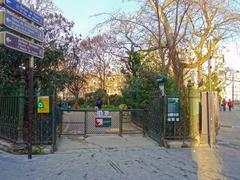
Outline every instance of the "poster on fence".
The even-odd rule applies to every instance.
[[[95,127],[111,127],[112,123],[112,118],[113,117],[109,116],[109,112],[107,111],[99,111],[98,110],[97,115],[95,119]]]
[[[50,112],[49,107],[49,96],[41,96],[37,97],[37,112],[40,113],[48,113]]]
[[[168,114],[167,112],[167,118],[168,122],[176,122],[180,121],[180,98],[168,98],[167,103],[168,103],[167,110]]]

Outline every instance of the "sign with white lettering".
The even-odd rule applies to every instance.
[[[24,17],[40,26],[43,26],[44,24],[44,18],[37,13],[31,9],[15,0],[0,0],[0,4],[2,4],[7,8]]]
[[[24,53],[37,57],[42,59],[44,56],[44,51],[43,47],[39,45],[26,40],[20,37],[8,32],[0,32],[0,44],[2,44],[7,47]]]
[[[179,122],[180,120],[180,98],[167,98],[167,104],[168,102],[167,111],[167,118],[168,122]]]
[[[8,28],[15,31],[25,35],[41,42],[45,41],[44,40],[44,35],[43,31],[36,27],[11,14],[7,12],[1,11],[0,12],[0,25],[4,25]]]

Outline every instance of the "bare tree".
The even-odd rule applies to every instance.
[[[107,76],[109,76],[113,73],[117,71],[117,64],[114,57],[111,53],[112,49],[108,42],[111,37],[110,37],[106,35],[99,35],[90,39],[90,38],[82,42],[82,46],[85,52],[87,57],[86,59],[89,61],[90,65],[90,71],[92,76],[98,79],[100,83],[99,86],[102,90],[106,90],[106,82]]]

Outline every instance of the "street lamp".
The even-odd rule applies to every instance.
[[[158,84],[159,88],[159,89],[161,93],[162,96],[165,96],[165,86],[166,78],[165,77],[161,77],[157,79],[156,80]]]

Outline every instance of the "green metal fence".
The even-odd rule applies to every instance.
[[[63,110],[63,118],[59,127],[59,136],[64,135],[81,135],[86,136],[90,134],[117,134],[121,136],[123,134],[143,134],[143,120],[144,122],[143,114],[144,114],[143,110],[139,109],[116,110],[106,110],[108,111],[103,110],[103,112],[107,112],[109,120],[109,125],[105,126],[97,126],[96,122],[99,117],[98,112],[93,109],[70,110]],[[104,116],[101,117],[104,118]]]
[[[154,140],[158,142],[160,144],[162,144],[162,140],[164,132],[164,122],[165,116],[164,118],[165,112],[165,105],[164,98],[159,90],[155,92],[153,92],[150,96],[150,103],[147,109],[147,113],[146,114],[147,116],[144,123],[147,134]]]
[[[162,145],[165,139],[184,139],[188,137],[189,133],[189,125],[187,103],[187,96],[181,96],[179,104],[180,111],[179,112],[179,119],[175,121],[168,121],[168,98],[176,99],[176,96],[162,96],[161,91],[156,91],[151,94],[148,107],[149,108],[143,109],[110,110],[109,109],[109,114],[111,117],[111,127],[96,127],[96,121],[97,113],[94,109],[70,110],[63,109],[63,119],[59,125],[58,132],[59,136],[64,135],[81,135],[86,136],[89,134],[119,134],[120,136],[123,134],[146,134],[161,145]]]
[[[0,96],[0,138],[1,138],[13,143],[23,143],[27,144],[29,136],[29,123],[27,114],[28,110],[27,105],[28,102],[25,97],[15,96]],[[32,128],[33,126],[32,136],[33,144],[38,145],[55,145],[56,141],[57,129],[61,121],[61,117],[62,117],[60,108],[58,108],[54,102],[54,100],[50,95],[50,113],[44,114],[37,114],[37,100],[35,96],[33,103],[34,112],[33,113],[33,123]]]
[[[32,133],[32,138],[33,144],[38,145],[55,145],[56,142],[57,130],[61,121],[61,111],[54,101],[55,101],[52,96],[49,97],[50,107],[50,112],[48,113],[37,113],[37,99],[35,96],[33,103],[33,110],[34,108],[33,117],[33,122],[32,126],[33,128]],[[28,137],[29,132],[29,124],[27,114],[28,109],[27,108],[27,103],[25,106],[24,135],[24,142],[28,142],[29,135]]]
[[[187,96],[180,96],[179,99],[180,99],[179,110],[179,118],[174,120],[169,119],[168,114],[168,100],[169,98],[174,99],[179,97],[174,96],[162,96],[160,91],[156,91],[151,94],[148,108],[142,117],[144,120],[144,127],[145,131],[148,135],[150,137],[161,145],[163,144],[163,140],[166,139],[185,139],[189,137],[189,125],[187,100]]]
[[[18,137],[18,127],[20,119],[20,111],[19,107],[20,103],[19,103],[23,97],[11,96],[8,96],[4,97],[0,97],[0,137],[4,139],[8,140],[12,142],[16,142]]]

